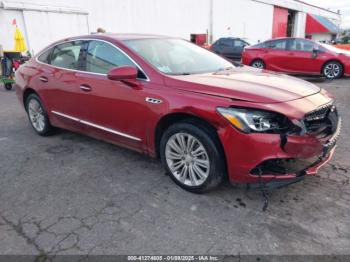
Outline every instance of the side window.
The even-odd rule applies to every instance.
[[[280,50],[284,50],[286,49],[286,45],[287,41],[285,40],[275,40],[277,41],[272,41],[268,44],[270,45],[269,48],[274,49]]]
[[[134,64],[122,53],[111,45],[107,43],[98,41],[91,41],[89,44],[87,53],[86,64],[86,70],[90,72],[98,73],[107,74],[109,70],[115,67],[126,65],[130,65],[134,66]]]
[[[240,40],[234,40],[234,47],[244,47],[246,45],[245,42],[244,42]]]
[[[84,43],[83,41],[73,41],[66,43],[60,44],[54,47],[53,51],[50,57],[50,61],[49,61],[51,65],[64,68],[77,70],[81,70],[81,66],[79,62],[79,58],[80,58]]]
[[[49,64],[50,63],[49,58],[50,60],[50,56],[52,52],[52,48],[51,48],[47,50],[42,53],[38,58],[39,61],[43,63]]]
[[[86,71],[95,73],[106,74],[114,67],[123,66],[132,66],[137,67],[126,55],[110,44],[100,41],[90,41],[88,47],[86,58]],[[138,78],[142,79],[146,79],[146,77],[142,71],[138,70]]]
[[[230,39],[221,39],[220,42],[220,46],[225,47],[232,47],[233,45],[232,40]]]
[[[313,50],[316,46],[313,42],[309,41],[307,41],[300,39],[294,39],[293,41],[292,39],[290,46],[290,50],[295,51],[301,51],[308,52],[312,52]]]
[[[253,46],[255,48],[268,48],[270,43],[271,42],[261,42],[263,43],[259,43]]]

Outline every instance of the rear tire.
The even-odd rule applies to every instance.
[[[32,126],[36,133],[42,136],[47,136],[51,134],[53,130],[53,128],[50,123],[47,113],[39,97],[35,94],[30,94],[27,98],[25,102],[25,106],[29,120]]]
[[[264,61],[260,59],[256,59],[252,61],[250,65],[251,66],[255,68],[261,69],[265,69],[266,67],[266,65]]]
[[[12,84],[10,83],[6,83],[4,86],[6,90],[10,91],[11,89],[12,91]]]
[[[322,69],[322,74],[328,79],[336,79],[340,78],[343,74],[343,69],[344,71],[343,65],[336,61],[330,61],[325,64]]]
[[[223,180],[225,172],[225,164],[224,157],[219,146],[219,142],[215,133],[207,128],[203,125],[187,120],[175,124],[169,127],[164,133],[161,139],[160,146],[160,153],[162,164],[174,182],[182,188],[190,192],[197,193],[207,192],[218,186]]]

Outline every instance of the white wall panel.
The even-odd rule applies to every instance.
[[[15,27],[12,23],[13,19],[16,19],[18,25],[23,31],[24,27],[24,24],[22,12],[18,11],[8,10],[4,10],[0,9],[0,43],[3,47],[4,50],[13,50],[15,45],[14,38],[15,31]],[[24,33],[26,32],[21,31]]]
[[[305,37],[306,19],[306,13],[302,12],[297,12],[295,18],[295,20],[294,29],[292,33],[294,37],[299,37],[303,38]]]
[[[30,41],[31,48],[37,51],[50,42],[67,36],[88,33],[95,30],[100,26],[110,32],[123,33],[146,33],[176,36],[189,39],[191,33],[205,33],[210,27],[210,2],[213,1],[213,41],[222,36],[233,36],[249,38],[255,41],[271,38],[272,34],[273,4],[319,13],[327,13],[327,11],[308,6],[292,0],[73,0],[23,0],[5,0],[5,2],[19,6],[27,6],[27,10],[23,12],[27,25],[28,37]],[[0,42],[8,46],[10,42],[9,38],[4,39],[13,28],[3,21],[11,19],[16,16],[21,17],[21,12],[0,9],[0,23],[2,28],[5,24],[5,30],[0,29]],[[295,34],[301,36],[304,21],[301,15]],[[41,8],[49,12],[43,12],[33,11],[32,8]],[[88,13],[88,24],[85,16],[83,12]],[[329,15],[337,17],[333,12]],[[17,19],[21,23],[21,18]]]
[[[205,33],[208,27],[209,11],[208,0],[118,0],[112,1],[108,0],[90,1],[86,1],[79,0],[86,7],[89,12],[90,27],[93,32],[98,27],[102,27],[112,32],[119,32],[147,33],[167,35],[182,37],[189,39],[190,33]]]
[[[330,41],[332,40],[332,36],[331,34],[323,33],[321,34],[313,34],[312,36],[312,40],[317,41]]]
[[[213,13],[214,20],[213,27],[213,41],[222,36],[231,36],[247,38],[257,41],[263,41],[272,37],[273,6],[257,2],[244,0],[214,0]]]
[[[30,45],[30,50],[34,50],[35,53],[39,51],[50,43],[63,38],[75,35],[88,34],[87,25],[87,21],[85,15],[50,12],[27,11],[23,11],[23,16],[26,23],[26,30],[28,38]]]

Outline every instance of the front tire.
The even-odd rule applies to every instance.
[[[10,91],[11,89],[12,91],[12,84],[10,83],[6,83],[4,86],[6,90]]]
[[[343,73],[343,67],[339,62],[335,61],[331,61],[327,63],[323,66],[322,72],[324,76],[328,79],[337,79],[341,77]]]
[[[36,133],[42,136],[45,136],[50,135],[53,130],[53,128],[50,123],[48,117],[47,113],[39,97],[35,94],[32,94],[27,97],[25,105],[29,120],[32,126]]]
[[[266,69],[266,64],[261,59],[257,59],[253,61],[252,61],[250,65],[251,66],[255,68],[262,69]]]
[[[190,121],[183,121],[175,124],[169,127],[163,134],[160,145],[160,154],[163,165],[170,176],[175,183],[187,191],[195,193],[203,193],[215,188],[222,182],[224,176],[225,164],[223,155],[218,144],[219,142],[214,131],[210,130],[204,126],[199,125]]]

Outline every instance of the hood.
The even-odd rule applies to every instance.
[[[342,54],[348,56],[350,56],[350,51],[348,50],[342,49],[336,46],[334,46],[326,44],[319,44],[322,46],[327,49],[327,50],[332,52],[336,54]]]
[[[244,66],[227,71],[223,71],[219,73],[212,73],[176,76],[171,76],[165,80],[168,85],[181,90],[194,92],[216,96],[226,97],[235,100],[240,100],[259,103],[274,103],[290,101],[309,96],[320,92],[320,88],[313,84],[296,78],[263,70],[256,69]]]

